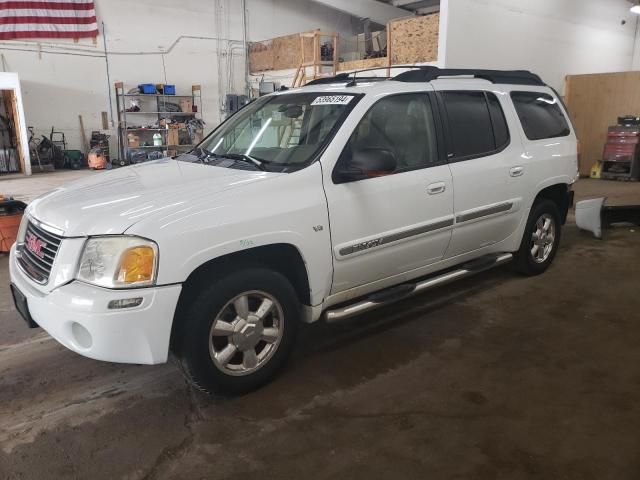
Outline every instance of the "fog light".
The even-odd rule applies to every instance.
[[[78,323],[74,322],[71,327],[72,332],[74,337],[75,343],[82,348],[87,349],[91,348],[92,344],[92,339],[91,335],[87,329]]]
[[[141,296],[136,298],[123,299],[115,300],[111,300],[108,305],[108,309],[120,309],[136,307],[142,304],[143,299]]]

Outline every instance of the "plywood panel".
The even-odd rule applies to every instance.
[[[280,70],[298,67],[301,60],[300,45],[300,38],[298,34],[291,35],[277,38],[272,41],[273,53],[273,70]]]
[[[579,168],[581,175],[588,175],[590,168],[596,160],[600,160],[606,139],[607,127],[617,123],[617,117],[627,115],[640,115],[640,72],[622,72],[618,73],[578,75],[566,76],[565,102],[572,117],[581,148],[581,155]]]
[[[314,62],[314,37],[303,37],[302,39],[304,47],[304,62]],[[318,61],[320,58],[320,52],[316,55],[318,56]],[[298,46],[298,53],[300,50],[300,46]]]
[[[390,46],[391,64],[397,65],[436,61],[438,56],[439,18],[439,13],[434,14],[393,21],[389,23],[388,27],[390,34]]]
[[[249,52],[250,70],[252,73],[271,70],[282,70],[296,68],[301,64],[302,60],[301,53],[302,45],[304,45],[305,61],[309,62],[313,61],[313,49],[314,41],[313,37],[306,37],[301,39],[300,34],[296,34],[280,37],[260,42],[251,43],[249,47]]]
[[[267,41],[251,43],[249,47],[249,55],[250,71],[253,73],[263,71],[273,70],[274,56],[272,45],[272,40],[267,40]]]
[[[388,57],[380,57],[378,58],[374,58],[342,62],[338,64],[338,71],[347,71],[380,67],[388,67]]]

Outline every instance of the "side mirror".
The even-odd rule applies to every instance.
[[[338,183],[343,183],[381,176],[388,175],[394,172],[397,166],[397,162],[394,154],[390,151],[386,149],[378,147],[368,147],[354,151],[352,156],[342,167],[337,173],[338,174],[336,179]]]

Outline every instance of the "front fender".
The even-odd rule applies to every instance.
[[[141,235],[156,241],[159,246],[158,284],[182,283],[201,265],[224,256],[257,247],[275,244],[290,244],[299,251],[305,263],[311,290],[311,300],[313,304],[320,304],[330,289],[333,269],[328,214],[319,164],[314,164],[300,171],[278,177],[268,182],[257,183],[244,189],[238,189],[211,203],[191,205],[179,215],[173,214],[167,218],[161,218],[151,223],[145,221],[135,225],[128,233]]]

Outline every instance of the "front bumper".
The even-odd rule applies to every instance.
[[[123,290],[113,290],[92,286],[76,281],[60,286],[47,293],[38,290],[17,265],[14,244],[10,254],[10,281],[27,297],[28,307],[33,319],[56,340],[71,350],[89,358],[113,362],[143,364],[155,364],[167,362],[172,321],[182,285]],[[108,309],[107,305],[112,300],[138,298],[144,299],[138,307],[116,310]]]

